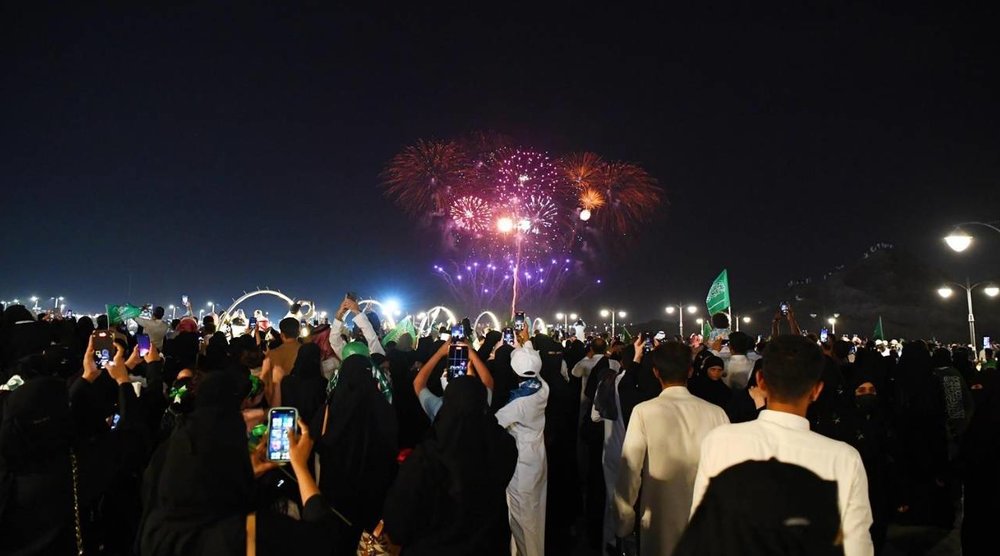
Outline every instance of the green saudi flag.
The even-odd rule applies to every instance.
[[[714,281],[707,295],[706,302],[709,316],[724,311],[730,307],[730,299],[728,279],[728,271],[724,269]]]
[[[405,333],[409,333],[415,344],[418,337],[415,328],[412,322],[412,318],[408,316],[396,324],[396,326],[385,335],[382,340],[382,345],[384,346],[391,342],[398,342],[398,338]]]
[[[129,319],[138,317],[141,313],[141,308],[130,304],[106,304],[106,312],[108,316],[110,326],[122,323]]]
[[[878,320],[875,327],[873,334],[873,339],[884,340],[885,338],[883,329],[883,325],[881,316],[879,316]]]
[[[710,325],[708,321],[703,321],[701,333],[702,336],[705,341],[709,338],[712,330]]]
[[[624,343],[629,344],[633,343],[633,341],[634,341],[632,336],[627,329],[623,325],[622,327],[623,333],[622,337]]]

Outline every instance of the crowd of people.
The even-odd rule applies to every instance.
[[[466,319],[460,336],[445,327],[417,338],[407,332],[386,337],[379,321],[347,296],[330,323],[304,322],[294,306],[276,328],[257,322],[235,334],[220,327],[214,315],[165,320],[162,306],[127,323],[100,317],[45,318],[18,304],[3,308],[0,334],[0,554],[131,554],[155,556],[207,554],[359,554],[512,555],[571,554],[582,543],[603,554],[680,555],[773,554],[880,554],[890,523],[952,528],[960,514],[963,554],[992,553],[988,519],[1000,489],[992,474],[1000,461],[1000,405],[994,351],[915,340],[889,344],[878,339],[821,339],[798,330],[793,309],[776,312],[770,337],[758,340],[730,328],[726,314],[712,316],[712,335],[668,338],[661,333],[586,335],[582,327],[555,334],[518,324],[503,330],[473,330]],[[269,408],[296,408],[281,464],[270,457]],[[469,354],[457,373],[451,360],[457,345]],[[102,334],[114,338],[110,352],[97,344]]]

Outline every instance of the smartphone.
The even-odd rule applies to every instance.
[[[452,344],[449,349],[448,362],[448,375],[449,379],[453,379],[459,376],[463,376],[467,374],[469,360],[468,347],[463,345],[456,345]]]
[[[182,295],[182,304],[187,305],[189,301],[189,299],[187,295]]]
[[[461,342],[465,340],[465,330],[463,325],[460,323],[451,326],[450,333],[450,341],[453,343]]]
[[[139,352],[140,357],[145,357],[150,350],[150,339],[149,335],[145,334],[138,334],[137,337],[137,341]]]
[[[525,323],[525,312],[516,312],[514,320],[514,328],[516,331],[520,331],[524,329]]]
[[[94,357],[100,367],[105,365],[112,359],[115,350],[113,337],[110,331],[106,330],[95,330],[92,335],[93,341]]]
[[[653,341],[653,337],[651,333],[647,331],[642,333],[642,336],[644,340],[644,344],[643,348],[644,352],[648,352],[652,351],[654,346]]]
[[[514,333],[511,328],[505,328],[502,333],[503,342],[511,346],[514,346],[515,340]]]
[[[787,316],[789,308],[789,306],[787,302],[782,302],[780,305],[780,310],[782,314]]]
[[[114,431],[118,426],[120,419],[121,415],[116,413],[112,417],[110,428]]]
[[[257,325],[257,318],[253,316],[251,316],[248,320],[248,327],[252,328],[253,327]]]
[[[991,337],[989,336],[984,336],[983,341],[983,349],[990,349],[991,347]]]
[[[828,329],[824,328],[820,330],[820,336],[819,334],[820,342],[822,343],[826,343],[828,339]]]
[[[268,436],[267,459],[274,462],[285,463],[290,462],[290,441],[288,433],[295,428],[298,416],[297,409],[292,407],[274,407],[268,411]]]

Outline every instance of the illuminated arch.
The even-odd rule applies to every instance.
[[[445,306],[435,306],[426,312],[421,320],[417,329],[419,334],[423,336],[428,334],[433,326],[436,322],[442,310],[446,315],[448,317],[446,322],[448,325],[452,325],[458,322],[453,312]]]
[[[485,310],[477,316],[473,324],[473,329],[475,332],[478,328],[480,320],[485,316],[490,317],[492,324],[492,330],[500,330],[501,324],[497,316],[492,312],[488,310]]]

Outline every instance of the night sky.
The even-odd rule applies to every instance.
[[[419,138],[445,138],[487,128],[555,153],[588,150],[644,166],[665,188],[669,203],[609,267],[602,287],[563,305],[585,313],[610,304],[639,315],[658,316],[667,301],[703,302],[710,282],[723,267],[729,268],[734,304],[772,300],[790,278],[814,276],[855,259],[874,242],[890,242],[961,276],[1000,277],[998,263],[982,263],[983,255],[1000,247],[1000,237],[985,237],[962,258],[948,252],[939,238],[958,220],[996,220],[1000,202],[1000,125],[995,2],[973,10],[950,2],[932,10],[905,5],[894,13],[867,5],[777,12],[737,9],[643,11],[563,1],[544,9],[491,2],[475,9],[426,7],[357,11],[312,7],[201,7],[193,2],[169,9],[68,7],[27,13],[8,4],[2,14],[0,112],[0,298],[65,295],[73,308],[94,310],[105,302],[177,303],[181,293],[222,301],[265,284],[331,307],[348,288],[379,297],[397,296],[408,310],[449,299],[431,271],[437,242],[380,195],[378,174],[394,153]]]

